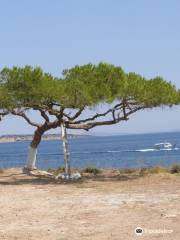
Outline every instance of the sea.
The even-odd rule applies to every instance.
[[[131,168],[150,167],[159,165],[167,167],[176,164],[180,164],[180,132],[169,132],[167,133],[139,134],[114,136],[87,136],[69,139],[70,159],[72,167],[77,168],[93,167],[104,168]],[[27,150],[30,143],[29,141],[19,141],[11,143],[0,143],[0,168],[21,167],[25,166],[27,155]],[[41,169],[56,168],[63,166],[63,157],[62,140],[51,141],[42,141],[38,149],[37,160],[37,167]],[[161,142],[167,142],[176,143],[176,148],[171,150],[162,149],[158,150],[154,149],[154,144]]]

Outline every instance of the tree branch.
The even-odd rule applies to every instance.
[[[47,122],[49,122],[49,118],[47,114],[45,113],[46,112],[40,109],[37,109],[40,111],[41,115],[45,120]]]
[[[46,111],[48,111],[49,115],[52,115],[57,117],[57,119],[62,119],[63,115],[64,109],[63,107],[60,107],[60,110],[51,109],[53,108],[49,106],[48,109],[46,106]]]
[[[97,126],[108,125],[112,125],[117,123],[121,121],[127,121],[128,119],[127,117],[132,114],[138,111],[139,110],[144,109],[144,106],[139,106],[132,110],[127,113],[125,113],[125,116],[120,117],[119,115],[118,118],[115,118],[115,115],[112,120],[102,121],[98,121],[86,123],[78,123],[80,124],[75,123],[65,122],[67,128],[72,129],[81,129],[85,130],[89,131],[88,130]]]
[[[4,112],[0,112],[0,121],[1,121],[3,116],[8,115],[10,113],[7,111],[2,111]]]
[[[113,116],[115,111],[120,109],[122,105],[122,103],[121,103],[116,105],[112,108],[111,108],[105,112],[103,113],[98,114],[100,113],[98,113],[93,116],[93,117],[81,120],[74,122],[74,124],[86,123],[87,122],[92,121],[100,117],[103,117],[107,115],[112,112]]]
[[[10,112],[6,111],[4,112],[0,112],[0,116],[4,116],[8,114]]]
[[[25,119],[27,123],[28,123],[33,126],[38,127],[40,127],[40,124],[35,123],[29,119],[25,113],[21,112],[17,112],[13,110],[12,112],[11,110],[11,114],[19,116]]]
[[[47,123],[46,126],[46,130],[52,129],[53,128],[57,128],[59,125],[60,127],[60,125],[62,121],[62,119],[57,119],[59,120],[56,120],[52,122]]]
[[[65,113],[62,114],[70,121],[72,121],[79,117],[84,109],[84,107],[80,108],[74,115],[73,117],[72,115],[72,117]]]

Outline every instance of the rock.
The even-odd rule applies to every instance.
[[[62,180],[67,179],[68,179],[68,175],[64,174],[60,174],[62,173],[58,174],[55,178],[56,180],[60,179],[64,179]]]
[[[30,174],[36,176],[41,176],[44,177],[42,176],[49,177],[54,177],[54,175],[46,171],[38,170],[37,170],[30,171]]]
[[[76,172],[78,173],[72,173],[71,175],[65,174],[67,173],[60,174],[56,176],[56,179],[71,180],[77,180],[82,178],[80,177],[82,177],[80,173]]]
[[[54,178],[54,175],[46,171],[36,169],[30,170],[29,171],[26,167],[25,169],[24,167],[23,172],[31,176],[42,177],[49,177]]]
[[[82,178],[80,177],[82,177],[80,173],[76,172],[78,173],[73,173],[70,177],[70,178],[75,180],[80,179]]]

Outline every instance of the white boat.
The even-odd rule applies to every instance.
[[[176,143],[173,144],[169,142],[159,142],[161,143],[156,143],[154,146],[155,149],[160,150],[165,149],[166,150],[170,150],[175,149]]]

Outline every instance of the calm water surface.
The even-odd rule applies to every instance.
[[[180,163],[180,132],[175,133],[167,133],[149,134],[133,135],[117,136],[95,137],[86,137],[73,139],[69,139],[71,156],[71,163],[73,167],[79,167],[94,166],[104,168],[123,168],[146,167],[157,165],[169,166],[176,163]],[[30,142],[26,141],[24,142],[6,143],[0,144],[0,168],[17,167],[25,166],[27,150],[29,143]],[[62,142],[60,141],[43,141],[39,147],[37,159],[37,164],[39,168],[47,169],[48,168],[56,168],[59,166],[63,165]],[[157,151],[153,150],[154,144],[162,141],[177,142],[177,149],[171,151],[165,150]]]

